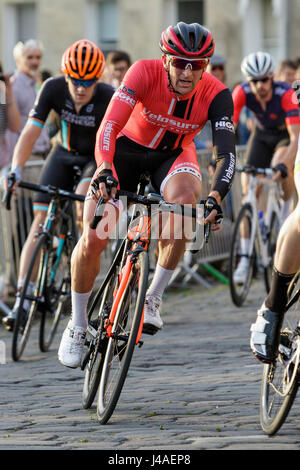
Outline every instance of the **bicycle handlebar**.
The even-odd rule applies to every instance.
[[[276,173],[277,171],[281,171],[281,175],[284,179],[287,175],[287,170],[286,165],[282,164],[279,164],[274,167],[264,168],[257,168],[249,165],[245,165],[245,166],[240,168],[236,168],[236,172],[241,173],[243,172],[254,176],[259,175],[263,175],[269,178],[271,178],[273,173]]]
[[[47,185],[40,185],[23,181],[19,182],[18,186],[23,188],[38,192],[46,193],[61,198],[65,198],[77,201],[84,202],[85,196],[73,193],[56,187],[51,185],[45,186]],[[4,203],[7,210],[11,210],[11,204],[10,204],[13,191],[12,192],[12,188],[15,182],[15,178],[11,175],[8,179],[8,185],[7,189],[4,194],[2,201]]]
[[[128,198],[129,202],[137,203],[142,204],[149,207],[155,204],[159,206],[160,211],[172,212],[177,214],[186,216],[191,217],[196,219],[198,215],[196,209],[187,207],[179,204],[169,203],[164,200],[162,196],[154,193],[150,193],[146,196],[138,194],[123,190],[118,190],[116,194],[116,200],[123,196]],[[104,204],[104,200],[102,197],[98,200],[97,204],[92,221],[90,223],[90,228],[94,230],[96,229],[103,216]],[[210,231],[210,224],[205,225],[205,241],[207,242],[209,237]],[[204,217],[205,218],[209,215],[209,211],[205,210]],[[205,204],[206,200],[201,200],[200,203]]]

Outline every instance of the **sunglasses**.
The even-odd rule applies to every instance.
[[[189,67],[194,71],[199,70],[204,70],[208,63],[208,59],[200,59],[194,60],[184,59],[173,57],[169,57],[169,61],[171,65],[178,69],[183,70],[187,69]]]
[[[87,88],[91,86],[97,82],[97,80],[96,79],[86,80],[74,79],[76,78],[69,77],[74,85],[75,87],[84,86],[82,87]]]
[[[224,66],[222,65],[215,65],[217,66],[212,66],[211,69],[212,71],[219,70],[224,71]]]
[[[269,82],[270,77],[263,77],[265,78],[257,79],[251,79],[250,81],[255,84],[259,82],[266,83],[268,80]]]

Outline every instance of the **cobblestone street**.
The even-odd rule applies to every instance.
[[[84,410],[81,405],[81,396],[83,381],[83,371],[64,368],[57,360],[57,350],[62,330],[62,324],[50,353],[40,353],[34,330],[20,362],[16,363],[10,359],[11,335],[1,327],[0,338],[6,344],[6,363],[1,365],[0,449],[38,449],[139,450],[147,449],[184,450],[283,450],[300,448],[299,400],[296,399],[289,417],[277,435],[271,438],[262,433],[259,422],[259,399],[262,365],[253,357],[249,347],[249,329],[256,316],[256,310],[265,295],[262,283],[257,281],[252,287],[244,307],[239,309],[232,304],[227,286],[217,285],[210,290],[200,287],[186,288],[182,290],[169,289],[163,307],[164,329],[155,336],[143,336],[144,347],[136,349],[126,382],[118,404],[108,424],[102,426],[97,422],[95,402],[91,410]]]

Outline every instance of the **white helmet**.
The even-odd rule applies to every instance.
[[[274,72],[274,63],[272,58],[269,53],[258,51],[260,52],[252,53],[250,54],[243,59],[241,66],[241,70],[247,79],[252,79],[252,78],[256,79],[261,78],[268,76],[272,76]]]

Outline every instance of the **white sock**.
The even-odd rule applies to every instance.
[[[241,238],[240,240],[241,250],[241,254],[245,254],[244,255],[248,253],[250,240],[249,238]]]
[[[154,275],[150,286],[147,292],[147,295],[155,296],[161,298],[174,272],[174,270],[168,270],[157,264],[156,267]]]
[[[72,326],[76,326],[81,327],[85,329],[87,328],[87,319],[86,312],[88,301],[92,292],[92,290],[86,293],[78,293],[72,290],[71,291],[72,309],[72,313],[71,318]]]

